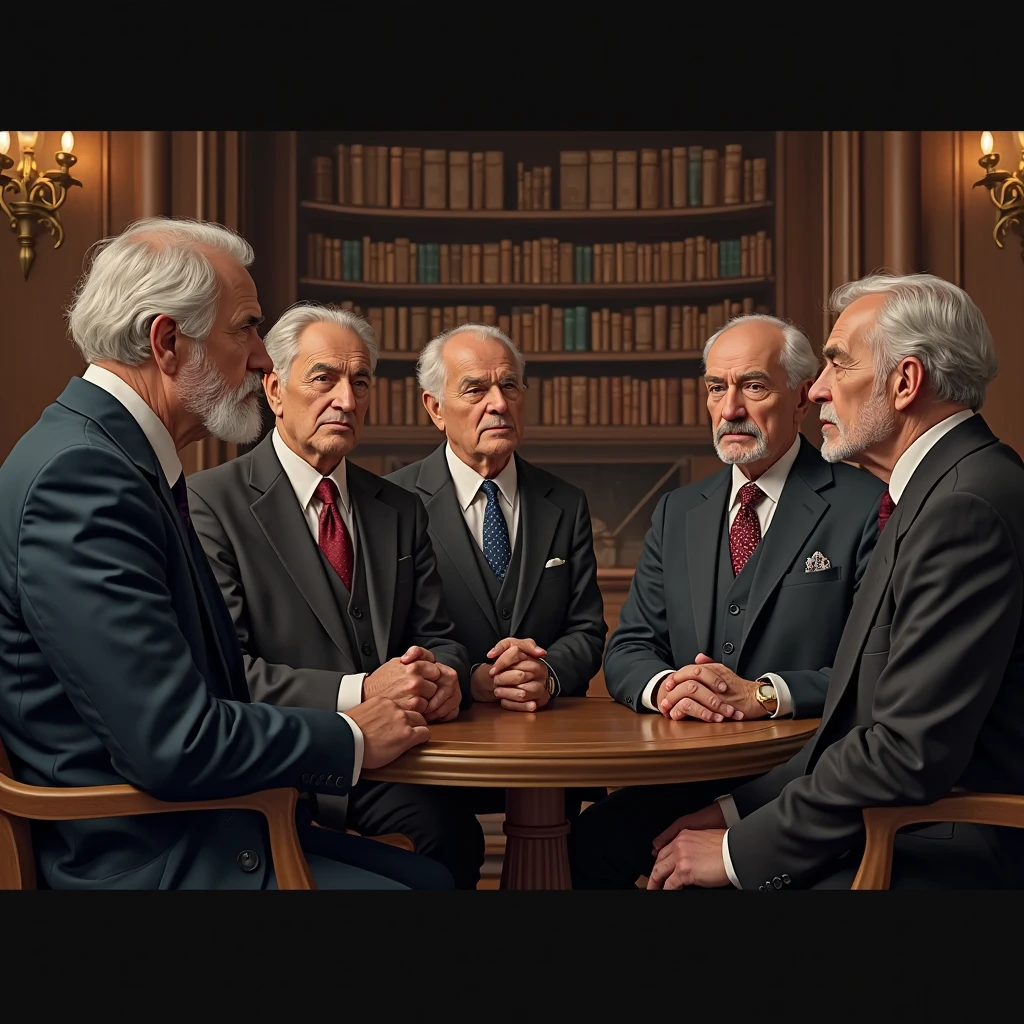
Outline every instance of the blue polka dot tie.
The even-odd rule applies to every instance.
[[[493,480],[485,480],[479,488],[485,493],[487,500],[484,514],[483,533],[483,553],[487,563],[500,581],[504,580],[511,554],[507,523],[499,505],[499,488]]]

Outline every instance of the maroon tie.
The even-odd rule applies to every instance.
[[[739,490],[740,506],[730,530],[730,550],[734,574],[738,575],[760,542],[761,536],[760,523],[755,509],[765,495],[755,482],[749,482]]]
[[[325,477],[317,486],[315,494],[322,502],[322,507],[319,517],[319,545],[347,589],[351,590],[352,568],[352,545],[349,533],[337,505],[337,488],[333,481]]]
[[[878,525],[880,532],[883,530],[895,507],[895,503],[887,489],[883,494],[881,498],[878,515]]]

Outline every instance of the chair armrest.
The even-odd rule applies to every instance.
[[[160,813],[232,809],[245,809],[260,812],[267,819],[273,865],[279,889],[316,889],[297,836],[294,814],[298,794],[294,788],[276,788],[229,798],[181,802],[161,801],[129,785],[94,787],[40,787],[25,785],[0,772],[0,814],[31,820],[76,820]]]
[[[865,847],[860,866],[851,889],[888,889],[891,877],[894,838],[899,829],[908,825],[933,822],[960,822],[1024,828],[1024,796],[1007,794],[957,793],[927,805],[865,808],[863,812],[866,836]]]

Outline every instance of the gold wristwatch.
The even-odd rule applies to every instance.
[[[778,701],[776,687],[770,680],[760,680],[755,691],[755,698],[770,715],[774,714],[778,707]]]
[[[545,666],[548,668],[547,677],[545,681],[547,690],[551,697],[555,696],[556,686],[555,678],[549,666]]]

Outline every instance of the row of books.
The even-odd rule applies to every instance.
[[[633,150],[562,151],[559,155],[558,195],[559,209],[568,211],[678,208],[764,202],[768,197],[766,157],[744,157],[741,144],[728,144],[720,161],[718,149],[696,146]],[[504,151],[469,152],[417,147],[346,144],[336,146],[334,154],[312,157],[312,196],[315,202],[383,208],[474,210],[500,210],[506,208]],[[525,167],[523,162],[516,162],[516,210],[551,209],[554,169],[550,166]]]
[[[496,305],[458,305],[442,307],[372,307],[365,309],[348,299],[340,305],[365,317],[374,329],[382,351],[421,351],[430,339],[444,331],[466,323],[483,323],[498,327],[513,340],[524,354],[539,352],[694,352],[702,350],[708,338],[733,318],[742,314],[770,312],[766,305],[756,305],[750,296],[738,301],[727,299],[706,307],[655,305],[613,310],[609,308],[594,309],[584,306],[558,308],[546,304],[530,307],[514,306],[509,313],[498,313]]]
[[[699,426],[709,423],[703,378],[639,378],[630,375],[589,377],[581,375],[558,375],[553,377],[531,378],[525,392],[524,420],[527,426]],[[431,422],[422,401],[422,392],[413,376],[399,378],[377,378],[371,390],[366,421],[368,425],[410,426],[429,426]]]
[[[772,240],[764,230],[737,238],[714,241],[702,235],[679,240],[650,243],[631,241],[582,245],[547,237],[514,243],[509,239],[482,243],[452,243],[416,242],[398,237],[393,242],[335,238],[314,231],[307,236],[307,274],[313,279],[388,284],[614,284],[684,283],[698,281],[771,276],[773,269]]]

